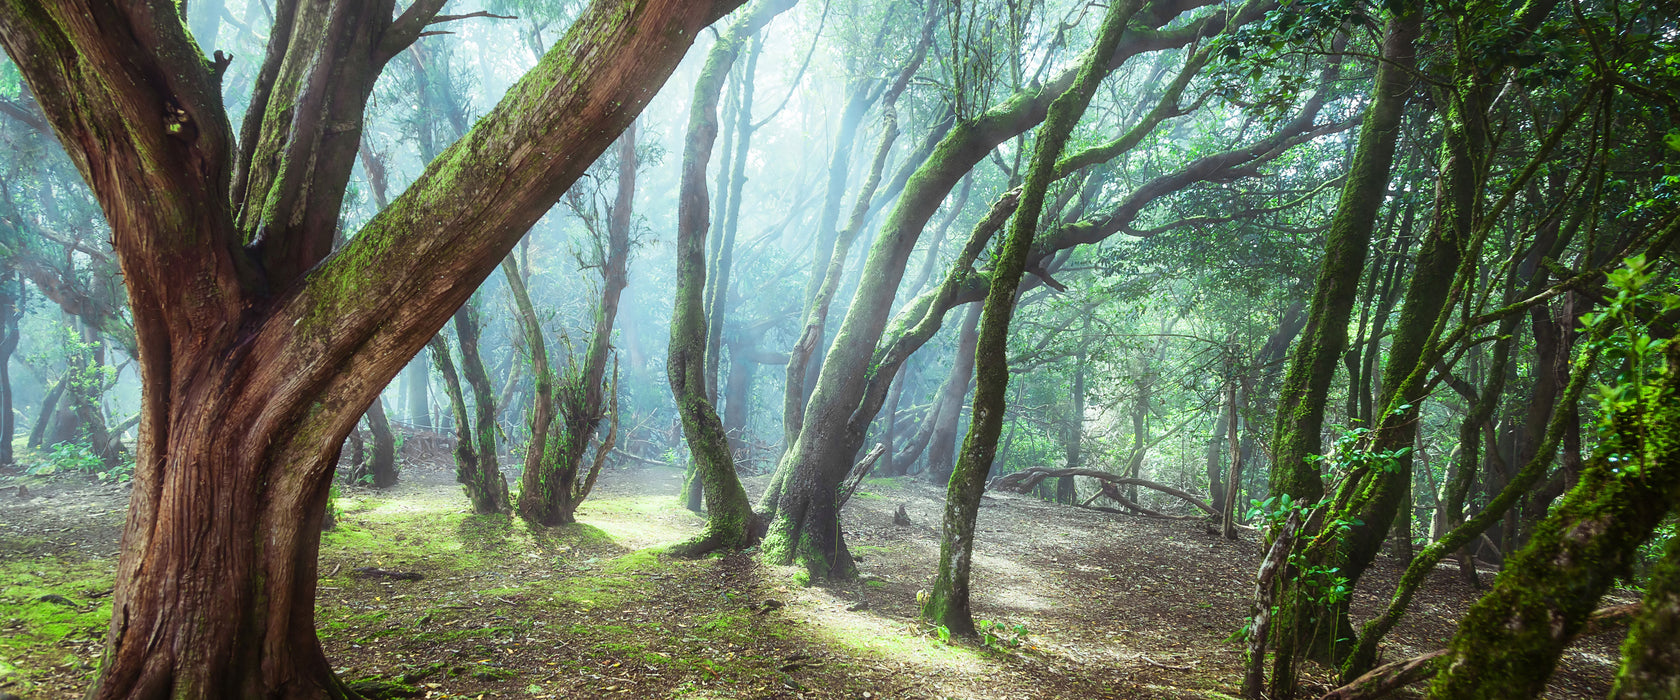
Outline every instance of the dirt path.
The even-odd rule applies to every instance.
[[[323,539],[317,623],[329,656],[345,678],[398,680],[425,697],[640,698],[1207,698],[1234,694],[1241,655],[1228,638],[1242,625],[1258,553],[1253,539],[1230,543],[1206,532],[1198,522],[1152,520],[1059,506],[1012,494],[989,494],[981,511],[974,587],[976,616],[1026,630],[1021,648],[1007,652],[941,643],[915,616],[915,594],[931,581],[944,490],[909,480],[872,480],[844,511],[844,526],[862,574],[857,583],[831,588],[798,587],[790,568],[764,566],[747,556],[673,562],[649,550],[694,535],[703,521],[675,503],[681,473],[661,468],[611,468],[580,512],[580,525],[534,531],[506,518],[469,516],[448,468],[431,461],[406,468],[400,485],[384,492],[349,488],[339,502],[340,527]],[[31,699],[76,697],[91,675],[109,613],[108,595],[126,491],[120,487],[37,483],[22,500],[0,486],[0,690]],[[1474,594],[1446,570],[1437,572],[1390,641],[1390,658],[1441,647]],[[1614,672],[1619,636],[1610,632],[1571,647],[1547,697],[1602,697]],[[1356,615],[1371,615],[1400,574],[1385,558],[1355,597]],[[416,582],[360,573],[364,567],[423,576]],[[895,527],[891,514],[903,503],[914,524]],[[47,594],[63,595],[64,603],[41,602]]]

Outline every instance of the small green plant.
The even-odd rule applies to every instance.
[[[1342,431],[1329,455],[1308,455],[1307,460],[1314,463],[1322,463],[1329,474],[1338,477],[1357,471],[1368,470],[1383,472],[1394,472],[1401,469],[1403,458],[1411,453],[1411,447],[1382,451],[1370,450],[1368,446],[1374,432],[1370,428],[1358,427]],[[1414,408],[1410,403],[1394,407],[1389,413],[1393,415],[1402,415]]]
[[[980,633],[982,644],[1000,649],[1014,649],[1019,648],[1025,643],[1028,632],[1027,626],[1020,624],[1010,625],[1000,622],[982,619],[976,621],[976,629]]]
[[[1621,368],[1612,383],[1599,384],[1596,398],[1601,407],[1600,430],[1608,428],[1610,415],[1630,408],[1640,400],[1640,393],[1647,384],[1646,377],[1661,371],[1663,364],[1662,352],[1669,340],[1652,338],[1642,317],[1666,314],[1680,308],[1680,296],[1656,288],[1653,265],[1642,254],[1624,260],[1624,267],[1608,274],[1607,283],[1618,292],[1602,312],[1584,314],[1579,321],[1596,338],[1594,342],[1621,359]]]
[[[86,446],[74,442],[66,441],[52,445],[44,463],[31,468],[28,473],[42,476],[56,474],[62,472],[79,472],[89,474],[98,473],[103,466],[102,461]]]
[[[102,483],[126,483],[132,479],[135,466],[134,458],[129,457],[110,469],[96,473],[95,477]]]
[[[951,634],[949,628],[944,625],[936,625],[934,629],[937,636],[940,641],[949,644],[951,639]]]

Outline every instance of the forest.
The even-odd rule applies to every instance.
[[[0,568],[0,700],[340,700],[402,698],[1312,699],[1680,698],[1680,2],[1654,0],[0,0]]]

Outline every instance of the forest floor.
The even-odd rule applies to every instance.
[[[338,501],[338,526],[321,543],[317,624],[328,655],[344,678],[395,680],[430,698],[1196,698],[1233,697],[1240,679],[1240,650],[1229,638],[1243,625],[1259,553],[1251,535],[1232,543],[1206,532],[1201,522],[1155,520],[1055,505],[1024,496],[988,493],[981,512],[974,579],[976,616],[1026,630],[1019,647],[947,643],[915,617],[917,592],[931,581],[944,490],[908,478],[869,481],[844,511],[844,528],[862,575],[856,583],[837,587],[801,587],[793,568],[765,566],[748,554],[683,561],[661,555],[661,548],[697,533],[703,521],[676,504],[681,472],[653,467],[610,467],[579,514],[579,524],[536,531],[506,517],[470,515],[443,454],[405,466],[400,485],[384,491],[349,487]],[[77,697],[92,677],[110,613],[110,594],[127,487],[0,476],[0,692],[37,700]],[[1447,564],[1436,572],[1386,646],[1392,660],[1442,647],[1474,595]],[[1620,634],[1614,631],[1579,641],[1567,651],[1546,697],[1603,697],[1615,672]],[[1372,615],[1384,602],[1401,570],[1384,557],[1355,593],[1355,617]],[[365,576],[364,567],[423,575],[418,581]],[[913,525],[894,526],[893,511],[904,503]],[[1331,677],[1310,673],[1313,689],[1328,690]]]

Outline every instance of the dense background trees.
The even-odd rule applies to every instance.
[[[1444,561],[1508,570],[1443,658],[1412,668],[1443,671],[1432,692],[1451,697],[1533,691],[1500,678],[1543,678],[1612,581],[1570,582],[1562,551],[1668,596],[1674,526],[1671,445],[1675,245],[1680,232],[1680,9],[1671,2],[1206,2],[1201,0],[795,3],[552,3],[521,0],[105,2],[61,0],[0,8],[7,62],[0,89],[0,462],[37,474],[78,470],[135,483],[117,598],[132,617],[112,628],[103,697],[267,692],[298,697],[341,694],[312,637],[315,539],[333,473],[381,488],[401,479],[397,440],[445,440],[473,510],[568,524],[606,464],[685,466],[685,503],[710,517],[707,532],[677,553],[749,548],[817,583],[856,574],[839,509],[862,472],[949,485],[943,552],[924,610],[944,630],[969,633],[967,562],[984,485],[1141,517],[1209,517],[1226,536],[1291,541],[1265,599],[1278,613],[1250,647],[1272,697],[1291,697],[1308,658],[1351,682],[1377,666],[1382,642],[1426,573]],[[1636,623],[1620,693],[1633,698],[1675,676],[1649,642],[1673,621],[1654,603]],[[1356,629],[1347,601],[1380,554],[1411,565],[1384,614]],[[1501,628],[1547,615],[1563,622],[1543,641]],[[139,629],[174,640],[168,656],[122,643]],[[1528,591],[1570,588],[1535,604]],[[200,590],[161,581],[216,581]]]

